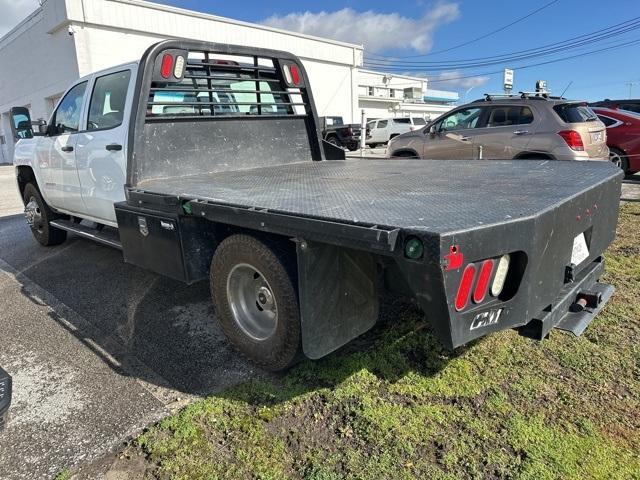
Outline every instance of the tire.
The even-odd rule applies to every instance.
[[[275,251],[259,240],[249,235],[237,234],[224,239],[213,256],[210,273],[210,286],[217,317],[222,330],[234,347],[256,364],[267,370],[278,371],[291,366],[297,359],[301,342],[300,316],[292,265],[288,253]]]
[[[332,135],[332,136],[327,137],[327,142],[335,146],[342,148],[342,146],[338,140],[337,137]]]
[[[403,152],[394,153],[391,157],[398,158],[406,158],[417,159],[419,158],[415,153],[407,151],[401,151]]]
[[[621,168],[625,174],[629,173],[629,162],[628,158],[624,153],[624,152],[616,148],[610,148],[609,158],[611,162],[615,164]]]
[[[25,214],[29,222],[31,230],[36,240],[43,246],[52,246],[61,244],[67,239],[67,232],[50,225],[49,221],[62,217],[50,209],[42,197],[37,187],[32,183],[27,183],[23,193],[23,198],[25,206]],[[30,215],[32,220],[29,220]]]

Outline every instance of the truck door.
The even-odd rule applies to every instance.
[[[473,138],[476,128],[479,124],[484,109],[480,107],[463,107],[442,118],[426,131],[421,157],[425,159],[472,159],[477,158],[473,149]]]
[[[125,200],[124,186],[126,177],[125,143],[127,135],[127,123],[124,119],[129,117],[130,103],[126,101],[132,74],[131,70],[120,67],[117,71],[109,72],[95,78],[92,83],[88,111],[84,130],[79,136],[77,144],[77,167],[82,189],[82,195],[88,215],[107,224],[116,225],[114,203]]]
[[[82,109],[88,81],[84,81],[72,87],[63,98],[53,114],[46,135],[38,139],[34,167],[40,174],[39,186],[48,204],[56,208],[73,212],[82,211],[82,201],[80,193],[80,186],[75,165],[76,159],[76,153],[75,149],[82,113]]]

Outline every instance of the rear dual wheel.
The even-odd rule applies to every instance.
[[[242,353],[259,366],[272,371],[282,370],[294,363],[300,348],[300,315],[292,268],[294,263],[289,252],[282,252],[249,235],[237,234],[229,237],[222,242],[215,252],[210,270],[211,292],[219,324],[230,342]]]

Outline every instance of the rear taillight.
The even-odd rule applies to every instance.
[[[558,132],[558,135],[560,135],[571,149],[577,151],[584,151],[584,145],[580,133],[574,130],[566,130]]]
[[[169,78],[172,72],[173,62],[173,57],[169,54],[164,54],[162,59],[160,71],[162,77],[166,79],[167,78]]]
[[[479,275],[474,292],[473,297],[473,301],[476,303],[481,303],[485,299],[488,289],[494,265],[494,261],[490,259],[484,261],[481,266]]]
[[[499,296],[502,293],[509,268],[510,260],[510,255],[506,254],[501,257],[499,261],[491,288],[491,295],[495,297]]]
[[[457,311],[461,311],[467,306],[470,296],[472,288],[476,273],[476,268],[474,264],[468,264],[463,272],[455,300],[455,307]]]

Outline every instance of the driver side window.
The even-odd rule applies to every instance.
[[[466,109],[459,110],[443,118],[436,126],[436,131],[451,131],[476,128],[478,125],[482,110],[481,108],[464,108]]]
[[[65,133],[73,133],[78,131],[84,95],[87,86],[87,82],[82,82],[71,89],[62,100],[54,114],[51,123],[55,128],[54,135],[59,135]]]

